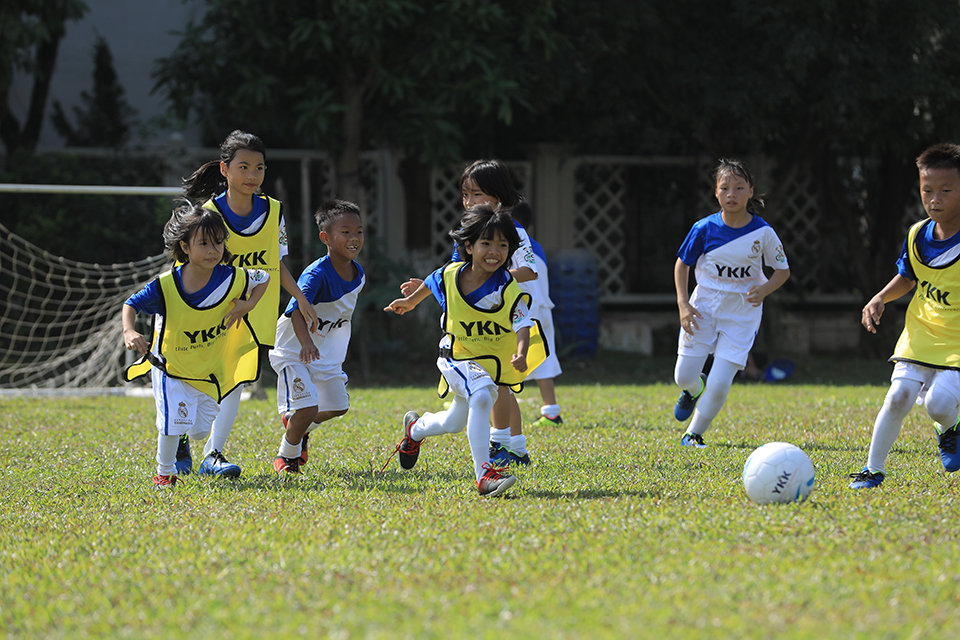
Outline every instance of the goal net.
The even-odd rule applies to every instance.
[[[123,345],[121,318],[122,305],[129,296],[170,265],[170,257],[163,254],[132,263],[103,265],[78,262],[55,256],[19,237],[0,224],[0,390],[19,389],[97,389],[122,385],[122,371],[127,361],[127,353]]]

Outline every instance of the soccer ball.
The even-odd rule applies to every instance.
[[[756,504],[785,503],[805,500],[813,489],[815,481],[815,470],[809,458],[800,448],[786,442],[772,442],[761,446],[752,452],[745,464],[743,472],[743,482],[746,493]]]

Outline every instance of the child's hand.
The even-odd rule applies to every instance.
[[[699,327],[696,318],[702,319],[703,316],[691,305],[688,303],[686,304],[680,305],[680,316],[681,326],[683,330],[692,335]]]
[[[885,305],[881,296],[876,296],[867,303],[863,309],[861,322],[865,329],[872,333],[877,333],[876,326],[880,325],[880,319],[885,309]]]
[[[511,363],[516,370],[523,372],[527,370],[526,355],[524,354],[514,354],[511,359]]]
[[[312,333],[317,333],[319,325],[316,311],[312,305],[306,305],[306,310],[303,305],[298,305],[298,309],[306,324],[308,329]]]
[[[401,284],[400,287],[401,294],[405,297],[408,297],[412,294],[423,284],[423,280],[416,278],[412,278],[407,281]]]
[[[383,309],[388,312],[392,311],[398,315],[402,315],[408,311],[412,310],[415,307],[408,298],[402,298],[400,299],[396,299]]]
[[[146,355],[149,348],[148,343],[142,335],[134,330],[130,329],[123,331],[124,345],[127,350],[136,350],[141,355]]]
[[[305,364],[309,364],[314,361],[319,359],[320,357],[319,351],[315,344],[311,341],[308,345],[302,345],[299,358],[301,363]]]
[[[243,300],[238,298],[233,301],[234,305],[225,317],[225,325],[229,328],[234,325],[239,327],[245,315],[257,305],[248,300]]]
[[[756,307],[761,305],[765,297],[768,295],[766,289],[760,285],[754,285],[749,288],[746,297],[746,301]]]

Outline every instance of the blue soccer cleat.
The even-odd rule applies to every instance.
[[[942,463],[945,470],[951,473],[960,470],[960,455],[958,455],[958,427],[959,423],[945,430],[939,434],[938,443]]]
[[[180,436],[176,457],[175,468],[177,473],[183,475],[191,474],[192,468],[192,458],[191,454],[189,436],[185,434]]]
[[[511,451],[509,454],[510,458],[509,459],[508,464],[517,464],[527,466],[531,464],[530,458],[528,454],[519,455]]]
[[[214,476],[236,478],[241,475],[241,468],[237,465],[229,462],[220,452],[215,450],[205,457],[198,470],[198,476]]]
[[[490,445],[489,456],[491,464],[505,466],[511,463],[512,456],[509,450],[499,443],[491,442]]]
[[[691,446],[697,448],[705,448],[707,447],[701,434],[685,433],[681,440],[681,446]]]
[[[699,399],[704,391],[707,378],[706,374],[700,373],[701,385],[700,390],[695,397],[686,390],[683,390],[678,399],[675,405],[674,414],[676,419],[682,422],[687,420],[692,414],[696,406]]]
[[[849,474],[852,481],[848,486],[852,489],[866,489],[879,487],[884,480],[885,476],[883,472],[870,472],[868,468],[864,467],[860,472]]]

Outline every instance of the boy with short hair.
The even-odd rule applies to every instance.
[[[960,413],[960,327],[949,294],[955,291],[954,298],[960,298],[960,160],[960,145],[943,143],[928,148],[918,158],[921,200],[929,218],[916,223],[910,228],[897,264],[898,272],[888,284],[869,301],[862,311],[862,325],[875,334],[886,304],[908,293],[920,282],[907,309],[904,329],[890,359],[895,364],[890,387],[874,425],[867,465],[859,472],[851,474],[850,489],[877,488],[885,479],[884,462],[901,430],[903,420],[918,399],[937,423],[941,459],[946,472],[960,471],[960,456],[957,449],[958,417]]]
[[[316,312],[318,320],[317,333],[310,333],[294,298],[277,321],[276,345],[270,354],[270,363],[278,375],[278,408],[285,431],[274,464],[275,470],[282,479],[300,474],[300,468],[308,459],[307,434],[327,420],[344,415],[349,410],[349,398],[346,388],[347,376],[342,369],[350,340],[352,316],[365,281],[363,269],[355,260],[363,245],[363,229],[359,208],[355,203],[332,199],[320,206],[315,215],[320,239],[328,249],[327,255],[308,266],[297,281],[299,287]]]

